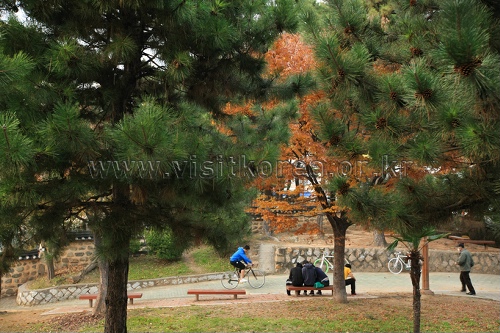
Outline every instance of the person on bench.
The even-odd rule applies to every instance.
[[[313,287],[316,281],[317,277],[316,271],[313,264],[308,262],[306,259],[303,263],[302,273],[304,281],[304,286],[306,286]],[[314,295],[314,291],[312,289],[309,293],[309,295]],[[307,293],[308,292],[304,291],[306,295]]]
[[[356,295],[356,293],[355,288],[356,290],[355,283],[356,280],[351,270],[351,265],[349,264],[345,264],[344,270],[345,286],[351,285],[351,295]]]
[[[287,281],[287,285],[297,286],[298,287],[303,286],[303,281],[304,283],[302,272],[303,265],[299,262],[297,262],[295,267],[293,267],[290,271],[289,277]],[[287,295],[291,295],[291,294],[290,290],[287,290]],[[301,295],[299,290],[297,295]],[[306,294],[306,291],[304,291],[304,294]]]
[[[314,267],[316,272],[316,282],[319,282],[324,287],[329,286],[329,279],[326,273],[319,267]],[[316,292],[317,295],[322,295],[321,289]]]

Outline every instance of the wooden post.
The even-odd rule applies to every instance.
[[[428,247],[427,238],[424,238],[425,245],[423,246],[422,251],[423,262],[422,271],[422,294],[432,295],[434,294],[429,288],[429,258]]]

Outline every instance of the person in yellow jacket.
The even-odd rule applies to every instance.
[[[349,264],[345,264],[344,270],[344,274],[345,284],[346,286],[350,285],[351,287],[351,295],[356,295],[356,293],[355,288],[356,290],[355,283],[356,280],[351,270],[351,265]]]

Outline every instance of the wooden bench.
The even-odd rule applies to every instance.
[[[448,236],[448,238],[456,241],[458,246],[458,243],[466,243],[482,245],[486,248],[487,245],[491,245],[492,246],[496,244],[496,242],[495,241],[485,240],[472,240],[467,238],[463,238],[458,236]]]
[[[98,295],[96,294],[81,294],[83,295],[79,295],[79,299],[84,299],[89,300],[89,307],[93,307],[93,300],[96,300]],[[129,293],[127,296],[130,302],[130,304],[133,304],[133,299],[136,298],[142,298],[142,293]]]
[[[295,291],[295,295],[299,295],[299,292],[302,291],[316,291],[331,290],[333,296],[333,285],[331,285],[321,288],[317,288],[310,286],[296,286],[288,285],[287,284],[286,289],[291,291]]]
[[[189,290],[188,289],[187,294],[194,295],[196,296],[196,301],[200,300],[199,299],[199,295],[233,295],[235,300],[237,297],[237,295],[244,295],[246,294],[246,290],[241,289],[225,290],[227,289],[221,290],[203,290],[197,289],[199,290]]]

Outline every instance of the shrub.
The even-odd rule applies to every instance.
[[[173,232],[169,229],[165,229],[163,230],[148,230],[146,233],[146,242],[149,248],[150,252],[155,255],[160,259],[176,261],[174,260],[180,260],[183,252],[188,246],[188,242],[183,242],[176,238]]]

